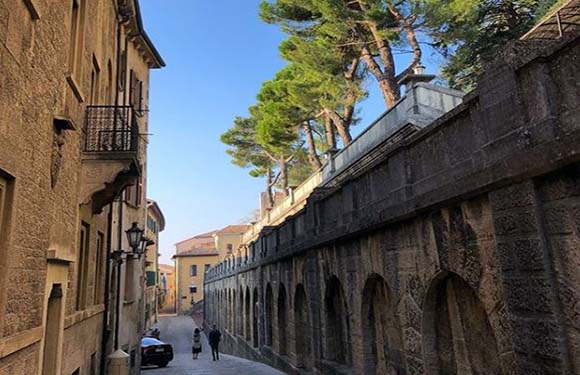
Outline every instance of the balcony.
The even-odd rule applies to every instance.
[[[135,184],[140,176],[142,168],[141,163],[144,150],[140,150],[141,140],[139,120],[131,106],[87,106],[85,119],[83,153],[83,171],[81,204],[91,204],[93,213],[99,213],[104,206],[112,202],[125,187]]]
[[[85,136],[84,152],[89,153],[94,153],[97,155],[101,155],[105,158],[123,157],[124,154],[131,153],[137,155],[139,151],[139,128],[135,114],[131,106],[87,106],[86,111]]]

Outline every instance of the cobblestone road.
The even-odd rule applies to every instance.
[[[211,350],[204,334],[203,336],[202,351],[197,360],[192,360],[191,349],[192,332],[195,326],[192,318],[181,316],[160,316],[159,326],[162,341],[172,344],[175,356],[173,361],[169,364],[167,368],[147,367],[143,367],[142,375],[160,375],[219,374],[230,375],[228,374],[243,375],[273,375],[284,374],[279,371],[260,363],[250,361],[236,357],[223,354],[220,355],[220,361],[212,361]]]

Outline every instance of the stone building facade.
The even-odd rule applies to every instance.
[[[133,221],[145,227],[146,142],[142,135],[147,133],[147,101],[149,70],[165,65],[143,30],[138,2],[133,0],[105,1],[71,0],[0,0],[0,373],[45,375],[86,373],[95,374],[104,369],[106,356],[112,351],[115,321],[115,296],[106,292],[116,290],[114,273],[120,271],[122,283],[137,296],[131,312],[123,311],[121,320],[142,322],[143,258],[128,259],[119,269],[108,257],[113,250],[127,249],[125,232]],[[125,329],[119,341],[130,348],[138,348],[141,332],[124,324]],[[138,351],[133,358],[133,372],[138,373]]]
[[[303,208],[278,225],[264,227],[248,245],[239,261],[218,263],[205,278],[206,325],[217,324],[224,334],[224,350],[269,363],[289,373],[368,374],[572,374],[580,372],[580,321],[578,311],[580,296],[580,89],[580,36],[567,34],[554,40],[529,39],[512,43],[480,79],[476,90],[463,99],[463,103],[425,128],[395,142],[388,138],[311,194]]]
[[[249,229],[249,225],[229,225],[220,229],[198,235],[176,243],[176,253],[173,258],[175,262],[176,280],[177,314],[183,314],[190,313],[196,304],[204,300],[204,285],[205,272],[221,260],[232,261],[242,242],[242,234]]]
[[[176,288],[175,287],[175,267],[170,265],[160,264],[159,267],[159,309],[159,313],[168,314],[173,314],[176,312],[175,299]]]
[[[147,218],[145,234],[148,244],[145,251],[145,259],[146,265],[145,270],[146,274],[145,309],[145,329],[148,330],[154,326],[158,320],[158,311],[160,303],[161,292],[160,285],[159,248],[158,248],[160,232],[164,231],[165,225],[165,219],[159,205],[153,200],[147,199]]]

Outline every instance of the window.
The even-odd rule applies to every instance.
[[[89,259],[89,249],[90,245],[89,238],[90,228],[88,224],[82,222],[80,227],[79,242],[76,267],[77,271],[77,290],[76,311],[86,309],[87,301],[88,271]]]
[[[111,60],[108,60],[107,67],[107,81],[106,96],[106,100],[105,104],[109,105],[113,103],[114,98],[113,95],[114,86],[113,81],[113,71],[112,64]]]
[[[190,285],[189,289],[191,294],[197,293],[197,286],[195,285]]]
[[[134,185],[128,186],[125,190],[125,202],[138,207],[141,205],[142,187],[142,183],[140,178]]]
[[[96,357],[97,353],[96,352],[91,355],[90,364],[90,375],[97,375],[97,361]]]
[[[95,273],[95,277],[94,298],[93,297],[94,304],[102,303],[104,297],[102,285],[104,281],[103,268],[103,261],[106,257],[104,253],[104,235],[102,232],[98,232],[97,236],[96,247]]]
[[[204,271],[207,272],[211,266],[210,264],[205,264],[205,266]]]
[[[190,276],[197,276],[197,265],[191,265],[190,268]]]
[[[129,100],[130,104],[136,112],[140,115],[143,109],[143,82],[139,80],[135,72],[132,69],[130,72],[130,83]]]
[[[8,181],[1,177],[0,178],[0,237],[1,239],[3,234],[4,216],[4,211],[6,204],[7,199],[7,195]]]
[[[233,245],[231,244],[227,244],[227,252],[230,253],[233,251]]]
[[[92,105],[99,104],[100,100],[100,86],[99,88],[100,82],[100,69],[97,61],[94,55],[93,58],[93,64],[91,72],[91,84],[90,89],[89,104]]]
[[[80,76],[80,69],[82,54],[83,33],[84,23],[84,7],[83,0],[72,0],[71,15],[70,41],[69,60],[69,64],[70,74],[77,77]]]
[[[152,216],[148,215],[147,222],[147,226],[150,231],[154,233],[157,233],[157,224],[155,220],[154,220]]]

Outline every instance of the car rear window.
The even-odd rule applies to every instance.
[[[154,338],[144,337],[146,338],[142,338],[141,345],[144,346],[156,345],[160,345],[164,344],[164,343]]]

